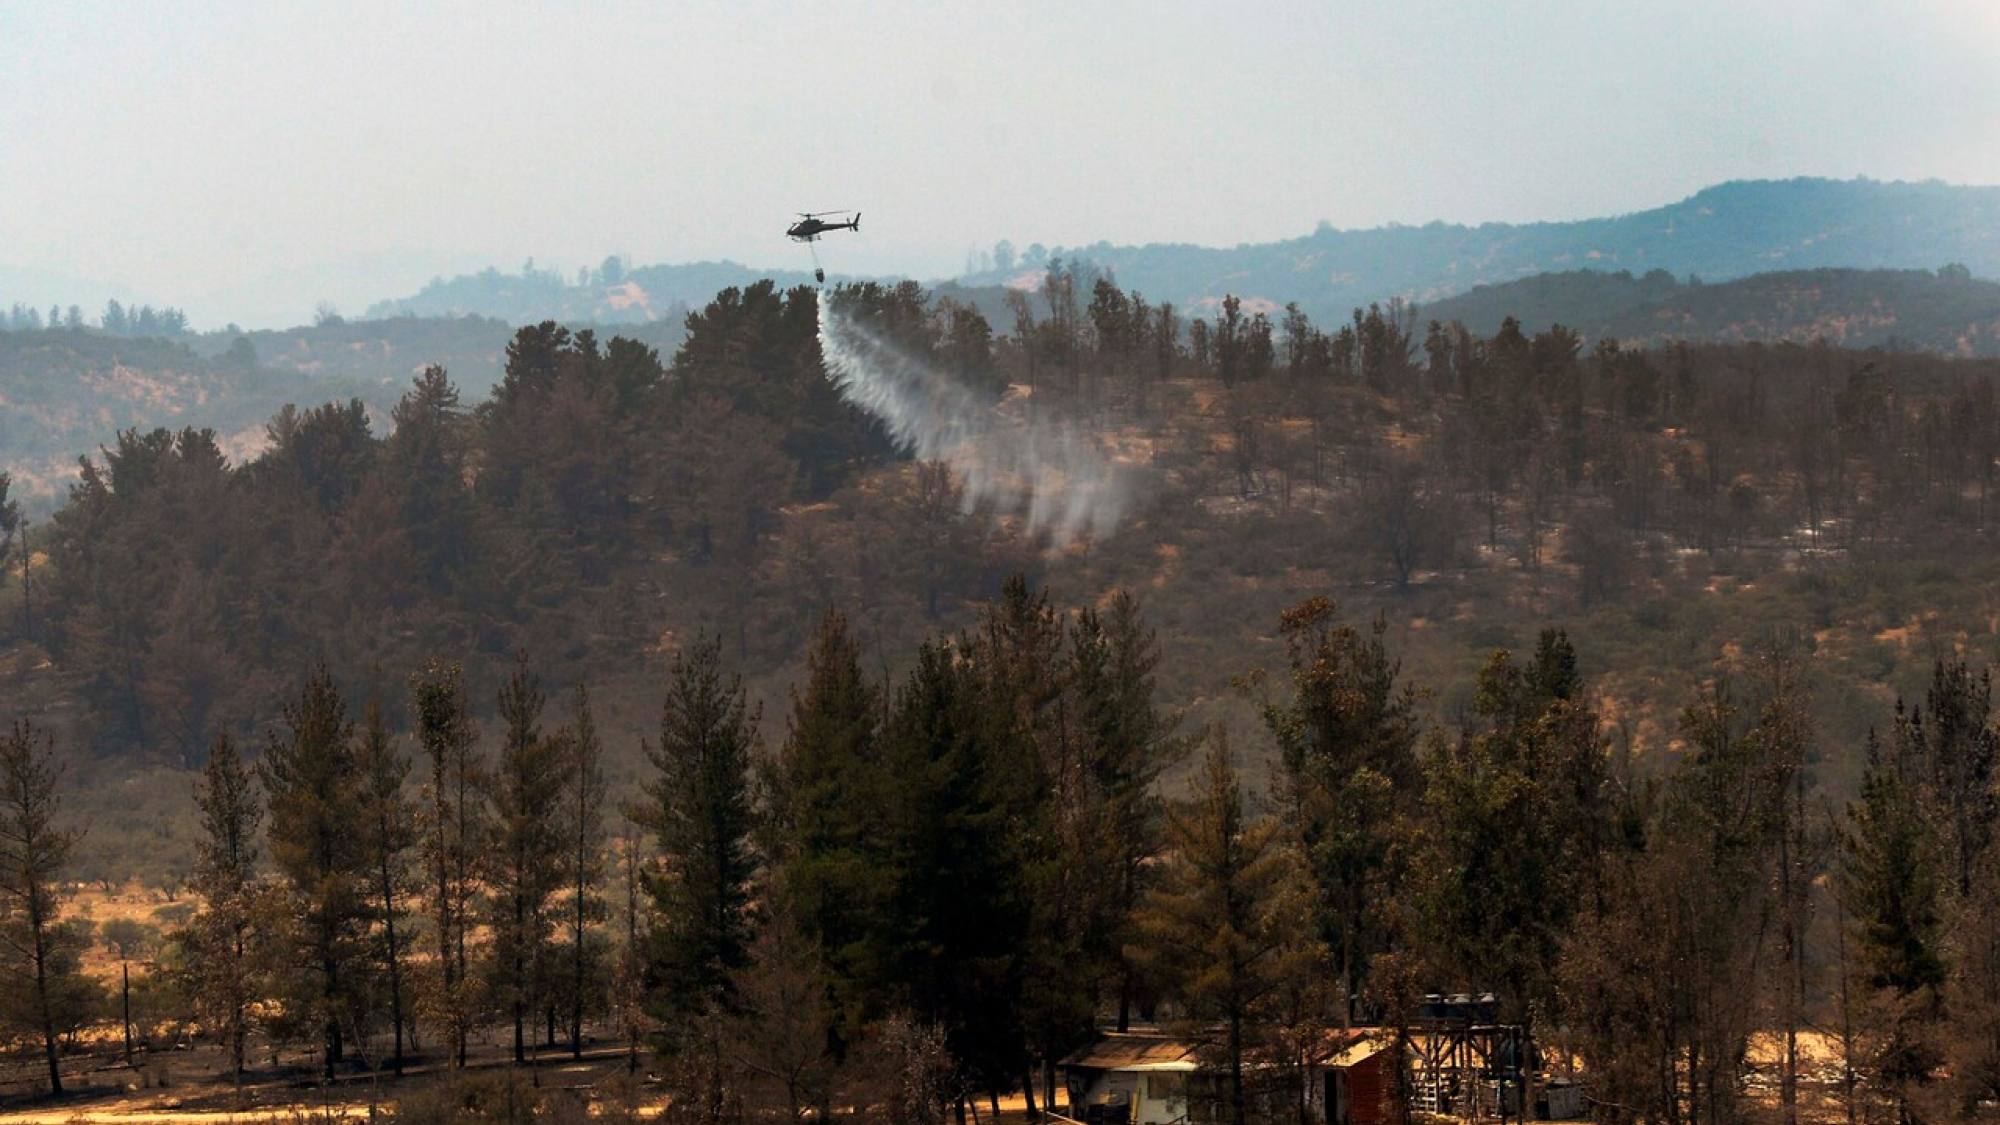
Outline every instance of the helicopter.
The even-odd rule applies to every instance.
[[[812,213],[799,213],[800,218],[787,229],[786,235],[795,241],[808,243],[813,256],[815,281],[823,285],[825,281],[825,272],[819,263],[816,250],[809,245],[818,240],[825,232],[836,230],[849,230],[858,232],[860,213],[855,211],[847,221],[827,221],[827,216],[847,215],[843,210]]]
[[[786,230],[787,236],[797,241],[808,242],[815,240],[828,231],[844,229],[858,231],[860,214],[856,212],[847,222],[827,222],[824,216],[848,214],[839,210],[814,213],[799,213],[801,219]]]

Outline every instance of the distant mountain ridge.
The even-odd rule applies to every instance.
[[[1352,308],[1398,296],[1427,305],[1469,290],[1550,272],[1586,269],[1643,273],[1657,269],[1716,282],[1768,271],[1832,268],[1928,269],[1961,262],[1981,277],[2000,277],[2000,188],[1925,182],[1801,179],[1725,182],[1663,207],[1616,216],[1562,222],[1398,225],[1349,231],[1326,226],[1302,238],[1225,248],[1163,243],[1118,247],[1105,242],[1056,251],[1111,270],[1120,284],[1201,315],[1231,292],[1255,308],[1297,303],[1318,322],[1344,318]],[[769,277],[786,286],[810,280],[805,271],[765,269],[724,261],[585,272],[581,282],[547,270],[508,275],[494,271],[434,281],[415,295],[376,303],[367,315],[490,316],[516,323],[549,318],[621,323],[658,319],[680,305],[697,306],[722,288]],[[1029,260],[956,279],[970,287],[1032,284],[1046,262]]]
[[[1979,276],[2000,277],[2000,187],[1806,178],[1778,181],[1735,181],[1708,188],[1674,204],[1626,215],[1577,221],[1512,224],[1394,226],[1348,231],[1325,226],[1304,238],[1224,249],[1165,244],[1120,248],[1103,243],[1064,251],[1114,271],[1121,285],[1197,310],[1227,294],[1280,305],[1293,300],[1317,320],[1343,316],[1354,307],[1398,296],[1427,305],[1474,288],[1554,271],[1587,269],[1661,271],[1721,281],[1767,271],[1842,267],[1912,269],[1963,263]],[[1005,272],[968,277],[968,283],[1004,281]]]
[[[505,274],[490,268],[476,274],[434,279],[415,295],[376,302],[365,311],[367,318],[480,316],[521,324],[549,319],[614,325],[669,320],[680,323],[689,308],[705,305],[719,290],[769,277],[783,286],[811,283],[811,273],[792,270],[762,270],[728,260],[625,268],[620,264],[585,272],[575,281],[555,271],[528,269],[519,274]]]
[[[1688,283],[1660,270],[1637,278],[1628,272],[1568,271],[1478,288],[1419,309],[1419,320],[1459,321],[1477,333],[1491,334],[1510,315],[1531,332],[1559,323],[1576,331],[1588,342],[1607,337],[1643,347],[1680,340],[1707,343],[1824,341],[1838,347],[1915,349],[1966,357],[2000,355],[2000,282],[1977,279],[1958,266],[1937,271],[1828,269],[1769,272],[1720,283]]]

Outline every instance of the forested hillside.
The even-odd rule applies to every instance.
[[[1055,549],[990,511],[965,511],[949,471],[900,459],[875,422],[842,401],[821,370],[812,290],[730,289],[692,317],[671,361],[644,344],[543,326],[517,332],[492,396],[479,402],[441,368],[406,383],[385,417],[352,400],[279,415],[261,454],[235,457],[192,410],[179,428],[125,433],[94,458],[63,511],[38,529],[29,612],[16,559],[0,598],[13,690],[62,717],[63,735],[123,778],[138,768],[186,769],[214,729],[252,736],[271,720],[271,700],[321,660],[359,697],[393,698],[412,667],[440,655],[480,668],[524,650],[556,681],[592,680],[619,760],[628,764],[663,662],[703,629],[722,637],[760,699],[782,701],[818,615],[839,607],[893,672],[922,636],[966,622],[1012,572],[1082,604],[1118,587],[1138,593],[1162,633],[1164,699],[1236,730],[1246,762],[1263,760],[1239,682],[1280,661],[1279,612],[1308,595],[1334,596],[1351,622],[1375,619],[1423,696],[1426,721],[1450,723],[1469,705],[1472,673],[1493,648],[1521,644],[1544,624],[1567,623],[1617,736],[1647,757],[1678,744],[1674,715],[1697,684],[1747,650],[1780,639],[1813,652],[1829,781],[1853,778],[1860,739],[1899,690],[1915,690],[1935,653],[1991,652],[1997,615],[1989,502],[1997,441],[1992,363],[1820,346],[1583,347],[1572,332],[1417,327],[1404,309],[1371,310],[1327,333],[1300,316],[1273,321],[1228,302],[1219,317],[1196,319],[1064,272],[989,338],[978,312],[906,285],[847,290],[865,320],[973,386],[1012,385],[999,409],[1054,411],[1089,423],[1127,469],[1134,502],[1114,535]]]
[[[24,317],[0,334],[0,469],[13,475],[15,496],[40,513],[58,501],[75,475],[76,460],[128,429],[193,426],[215,430],[220,447],[239,462],[263,449],[266,425],[283,406],[359,398],[381,427],[409,379],[431,364],[447,365],[468,395],[483,396],[499,380],[512,328],[503,321],[466,317],[400,317],[354,322],[329,314],[316,324],[278,331],[190,333],[179,321],[140,331],[119,320],[86,325],[78,313],[61,328],[28,327]],[[626,336],[671,349],[682,336],[681,316],[621,327]]]
[[[1203,1065],[1239,1065],[1332,1018],[1393,1019],[1399,994],[1494,987],[1505,1012],[1584,1059],[1594,1090],[1653,1110],[1747,1099],[1756,1029],[1802,1027],[1845,1004],[1823,950],[1850,929],[1813,888],[1836,872],[1860,956],[1925,960],[1858,985],[1872,1070],[1846,1097],[1884,1112],[1915,1098],[1982,1097],[1993,965],[1955,934],[1986,934],[1995,746],[1986,666],[2000,650],[2000,556],[1992,530],[2000,361],[1786,344],[1628,346],[1506,320],[1490,335],[1374,306],[1327,328],[1225,302],[1195,319],[1068,266],[1007,297],[1000,332],[976,306],[908,284],[841,287],[837,314],[1002,417],[1068,418],[1123,468],[1129,500],[1111,531],[1057,544],[967,496],[949,464],[908,460],[828,379],[816,289],[729,288],[688,319],[676,351],[545,323],[515,331],[491,395],[476,401],[439,365],[412,377],[382,420],[358,397],[275,414],[260,452],[232,457],[213,428],[127,429],[95,457],[24,555],[15,510],[0,492],[0,696],[21,721],[0,739],[0,768],[29,819],[57,794],[91,834],[52,837],[40,873],[195,890],[204,914],[164,939],[153,1018],[206,1029],[245,1069],[248,1035],[312,1048],[329,1077],[348,1065],[348,1038],[421,1023],[461,1065],[472,1036],[512,1025],[517,1065],[543,1016],[580,1052],[586,1024],[669,1051],[738,1034],[728,1068],[664,1076],[675,1097],[723,1085],[798,1115],[798,1090],[767,1081],[768,1028],[732,1031],[721,998],[798,1015],[802,1043],[857,1042],[819,1061],[820,1098],[861,1098],[872,1067],[928,1067],[966,1093],[1022,1089],[1109,1016],[1230,1012],[1198,950],[1252,927],[1275,944],[1258,980],[1311,999],[1239,1010],[1249,1037]],[[47,1089],[61,1086],[61,1046],[108,1009],[77,963],[85,922],[33,923],[59,959],[60,996],[8,1026],[44,1050]],[[621,932],[592,911],[621,855],[628,913]],[[416,900],[444,957],[399,962]],[[264,824],[271,871],[217,849]],[[604,847],[608,795],[636,821],[617,851]],[[418,839],[396,825],[421,825],[430,879],[399,885]],[[1238,920],[1201,905],[1226,890],[1257,912]],[[1691,1057],[1689,1093],[1647,1077]],[[402,744],[430,769],[420,813]],[[1814,825],[1844,806],[1837,856]],[[932,1039],[912,1061],[907,1012]],[[1796,1096],[1798,1056],[1774,1068]]]
[[[1825,341],[1841,347],[1924,351],[1957,356],[2000,355],[2000,283],[1972,278],[1963,266],[1936,270],[1820,270],[1771,272],[1716,284],[1679,280],[1662,270],[1635,277],[1631,272],[1571,271],[1481,287],[1425,307],[1425,317],[1464,324],[1481,334],[1496,331],[1508,316],[1538,330],[1558,323],[1573,328],[1587,341],[1613,337],[1631,345],[1651,346],[1680,341],[1708,343]]]
[[[203,355],[184,342],[153,337],[130,338],[81,328],[0,332],[0,469],[13,475],[15,496],[40,510],[60,498],[75,475],[77,458],[126,429],[197,424],[216,433],[219,447],[241,461],[262,448],[264,424],[288,403],[360,396],[383,404],[376,378],[309,378],[296,371],[262,366],[247,345],[225,345],[220,354]]]
[[[2000,1],[1716,3],[153,4],[0,1],[0,1125],[2000,1125]]]
[[[677,1099],[725,1088],[771,1113],[868,1100],[886,1072],[972,1095],[1053,1097],[1052,1065],[1107,1019],[1237,1020],[1243,1037],[1203,1044],[1204,1068],[1256,1066],[1262,1090],[1296,1092],[1304,1070],[1283,1051],[1346,1020],[1391,1021],[1425,990],[1495,989],[1501,1013],[1580,1059],[1593,1091],[1659,1120],[1686,1103],[1734,1114],[1772,1077],[1798,1096],[1800,1055],[1754,1061],[1743,1044],[1850,1011],[1830,947],[1892,968],[1854,976],[1857,1084],[1815,1083],[1872,1115],[1925,1098],[1968,1105],[1991,1093],[1993,774],[2000,757],[1986,671],[2000,634],[1991,486],[2000,458],[1999,362],[1801,345],[1626,346],[1505,322],[1490,336],[1373,307],[1325,332],[1301,315],[1194,318],[1061,270],[999,336],[976,309],[906,283],[830,294],[842,316],[1002,413],[1087,423],[1128,473],[1133,502],[1112,532],[1057,545],[965,497],[949,466],[906,460],[826,376],[816,290],[728,289],[691,317],[671,361],[644,343],[543,324],[515,332],[493,394],[476,404],[436,365],[410,380],[382,428],[358,399],[278,414],[261,454],[231,459],[210,429],[128,430],[102,452],[0,593],[0,690],[19,721],[0,741],[11,820],[40,851],[27,877],[59,902],[58,876],[191,887],[200,912],[166,935],[144,999],[155,1025],[203,1029],[239,1072],[260,1069],[249,1038],[307,1048],[330,1079],[420,1026],[443,1067],[511,1025],[516,1066],[537,1038],[581,1056],[587,1029],[705,1063],[658,1079]],[[5,1025],[42,1051],[43,1089],[61,1089],[63,1046],[111,1009],[79,962],[89,920],[34,917],[60,990]],[[1233,999],[1210,952],[1256,940],[1266,952],[1239,972],[1286,1003]],[[92,824],[88,838],[45,834],[53,801]],[[810,1079],[774,1081],[784,1057],[809,1059]],[[624,916],[602,909],[618,864]],[[444,952],[411,955],[413,928]]]

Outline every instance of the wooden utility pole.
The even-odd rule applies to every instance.
[[[122,1020],[123,1026],[124,1060],[128,1067],[132,1065],[133,1059],[132,1027],[130,1005],[130,992],[129,961],[121,961],[122,989]]]

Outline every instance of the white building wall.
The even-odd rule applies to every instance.
[[[1115,1095],[1123,1094],[1126,1102],[1132,1105],[1132,1125],[1171,1125],[1186,1118],[1186,1074],[1172,1072],[1105,1071],[1097,1075],[1083,1095],[1083,1105],[1102,1104],[1115,1100]],[[1081,1105],[1071,1109],[1080,1116]]]

